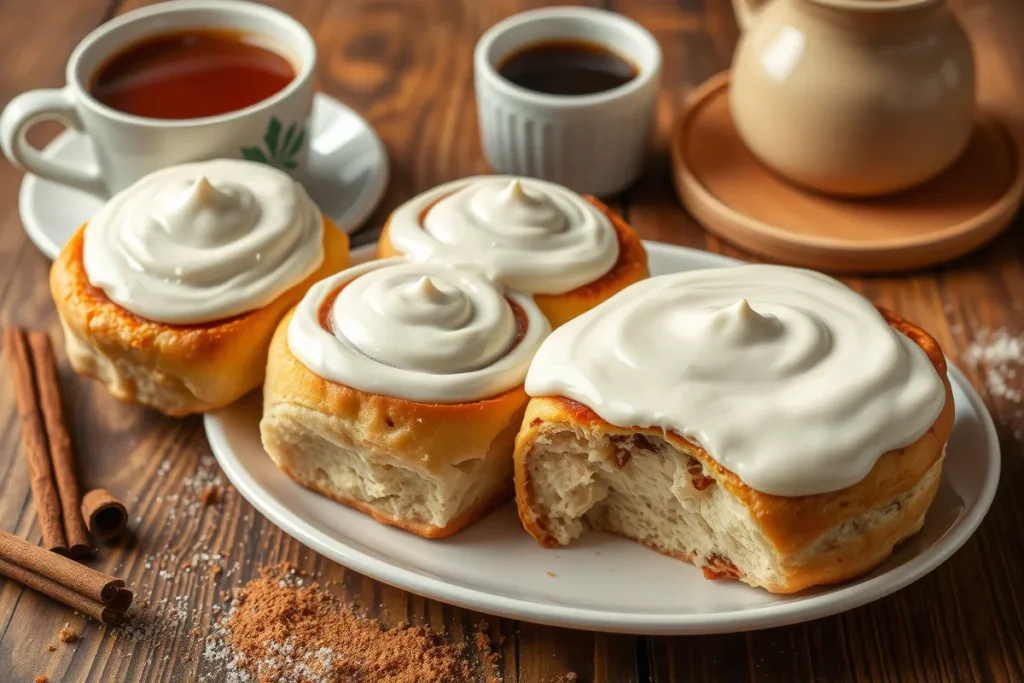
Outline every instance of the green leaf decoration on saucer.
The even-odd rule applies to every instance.
[[[289,170],[297,168],[298,162],[295,157],[301,149],[305,139],[305,130],[294,121],[285,131],[283,140],[281,140],[282,125],[279,119],[272,116],[263,139],[266,146],[266,150],[257,146],[245,147],[241,149],[242,156],[247,160],[266,164],[282,169]]]

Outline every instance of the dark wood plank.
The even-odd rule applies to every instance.
[[[0,587],[0,662],[11,663],[0,677],[20,681],[45,672],[56,681],[192,681],[217,676],[201,656],[218,592],[246,582],[260,566],[286,559],[332,583],[334,592],[390,625],[405,622],[432,625],[479,656],[473,642],[476,625],[483,620],[502,655],[498,668],[505,682],[549,683],[573,671],[581,680],[606,683],[658,681],[1024,681],[1024,570],[1016,557],[1024,521],[1024,500],[1013,493],[1024,485],[1024,409],[1004,397],[985,393],[999,426],[1004,452],[1004,478],[991,513],[977,535],[950,561],[922,581],[878,603],[809,624],[745,634],[682,638],[641,638],[556,629],[485,616],[430,601],[378,583],[324,559],[282,534],[229,487],[220,506],[203,510],[195,503],[200,485],[219,477],[197,418],[177,422],[113,401],[101,388],[64,370],[62,377],[86,486],[103,483],[131,502],[134,541],[125,548],[105,548],[95,565],[127,577],[159,616],[143,637],[126,628],[106,633],[46,599],[5,582]],[[480,152],[472,86],[471,50],[479,35],[497,20],[528,7],[547,4],[538,0],[350,0],[275,0],[270,3],[295,15],[313,32],[320,47],[319,87],[355,107],[373,122],[387,145],[392,165],[392,185],[370,225],[378,227],[391,209],[413,193],[449,179],[488,170]],[[664,85],[658,107],[658,141],[647,172],[638,184],[613,202],[645,237],[746,257],[706,233],[682,210],[672,193],[665,141],[674,116],[690,88],[728,65],[737,34],[728,0],[607,0],[594,3],[631,15],[656,33],[665,53]],[[1018,230],[978,253],[946,267],[906,277],[850,279],[852,286],[931,329],[953,360],[961,359],[980,330],[1006,327],[1016,335],[1024,332],[1022,245]],[[76,41],[105,17],[147,3],[130,0],[115,7],[103,0],[32,3],[0,1],[0,39],[15,48],[0,53],[0,102],[26,89],[61,85],[64,62]],[[1024,7],[1014,0],[957,0],[954,6],[975,38],[983,103],[1024,128],[1024,50],[1018,42]],[[45,284],[47,263],[21,232],[16,203],[20,172],[0,164],[0,321],[58,331]],[[38,538],[10,388],[0,384],[0,511],[8,529],[34,540]],[[56,642],[55,633],[67,622],[83,630],[84,640],[70,647]],[[33,132],[33,139],[43,143],[57,128],[52,125]],[[985,387],[984,372],[966,368],[975,385]],[[203,571],[215,562],[226,570],[215,580]]]

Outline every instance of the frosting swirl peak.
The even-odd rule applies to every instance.
[[[511,307],[499,291],[480,282],[476,276],[450,277],[421,275],[417,269],[375,269],[352,281],[338,295],[332,308],[333,330],[337,336],[378,362],[419,372],[446,374],[469,372],[490,365],[516,341],[517,327]]]
[[[150,320],[174,324],[202,323],[226,318],[265,306],[289,288],[301,282],[319,266],[323,259],[322,220],[318,209],[299,184],[284,173],[263,164],[232,160],[217,160],[170,167],[150,174],[111,198],[86,226],[83,257],[88,280],[121,307]]]
[[[435,188],[412,199],[394,212],[389,223],[389,238],[398,251],[415,260],[478,266],[489,277],[518,290],[531,293],[560,294],[597,280],[615,266],[619,253],[618,238],[613,225],[603,213],[581,196],[561,186],[545,181],[507,176],[481,176],[458,180]]]
[[[945,387],[927,355],[915,342],[893,329],[870,302],[833,279],[814,272],[778,266],[749,265],[666,275],[639,282],[555,331],[539,350],[525,383],[530,396],[559,395],[578,400],[613,425],[659,427],[689,438],[756,491],[787,496],[826,493],[861,482],[884,452],[912,444],[929,429],[945,405]]]
[[[455,242],[460,235],[454,233],[461,227],[465,233],[463,237],[470,241],[502,242],[528,248],[532,241],[550,234],[565,232],[569,220],[549,196],[526,190],[517,177],[503,187],[496,183],[483,185],[470,195],[466,216],[472,220],[479,232],[465,230],[465,225],[454,213],[460,208],[458,204],[442,201],[426,216],[425,227],[434,236],[448,243]]]
[[[350,268],[313,286],[296,309],[288,328],[288,346],[299,361],[321,377],[364,391],[418,401],[453,403],[483,399],[500,394],[522,383],[533,355],[551,327],[529,296],[505,291],[472,270],[431,263],[408,262],[402,259],[385,259]],[[523,330],[513,304],[526,316]],[[324,305],[328,305],[326,318],[321,315]]]

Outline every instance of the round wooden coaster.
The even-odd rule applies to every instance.
[[[1004,125],[980,111],[971,141],[959,160],[942,174],[915,189],[882,198],[854,199],[826,196],[789,184],[760,164],[740,140],[731,119],[728,100],[729,74],[718,74],[707,81],[692,94],[673,131],[672,148],[675,190],[690,214],[708,230],[746,250],[779,262],[822,270],[867,273],[914,269],[950,260],[987,243],[1009,224],[1024,195],[1024,145]]]

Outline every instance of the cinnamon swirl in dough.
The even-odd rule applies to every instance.
[[[560,185],[535,179],[506,176],[478,176],[454,181],[437,187],[410,200],[391,214],[378,243],[378,257],[402,255],[414,260],[466,264],[478,267],[489,277],[516,290],[532,295],[554,328],[589,309],[629,285],[648,276],[646,253],[633,230],[594,197],[583,197]]]
[[[64,247],[50,270],[51,290],[64,331],[69,360],[76,371],[97,378],[117,397],[176,416],[223,407],[261,384],[268,346],[278,321],[315,281],[348,265],[348,237],[322,216],[302,187],[286,174],[263,164],[243,161],[217,160],[173,167],[154,172],[112,198]]]
[[[539,350],[525,384],[531,399],[517,443],[515,458],[517,503],[524,526],[542,545],[566,545],[587,527],[616,533],[702,567],[709,578],[732,577],[780,594],[846,580],[867,572],[889,556],[894,546],[919,530],[939,484],[945,445],[953,425],[953,401],[942,352],[929,334],[889,312],[881,311],[835,280],[813,272],[776,266],[750,265],[660,276],[637,284],[554,332]]]
[[[279,326],[270,347],[261,428],[264,447],[281,469],[298,482],[387,523],[433,539],[453,534],[511,495],[512,451],[527,399],[522,384],[533,355],[551,327],[529,296],[501,288],[472,270],[440,264],[410,262],[395,258],[356,266],[316,284]]]

